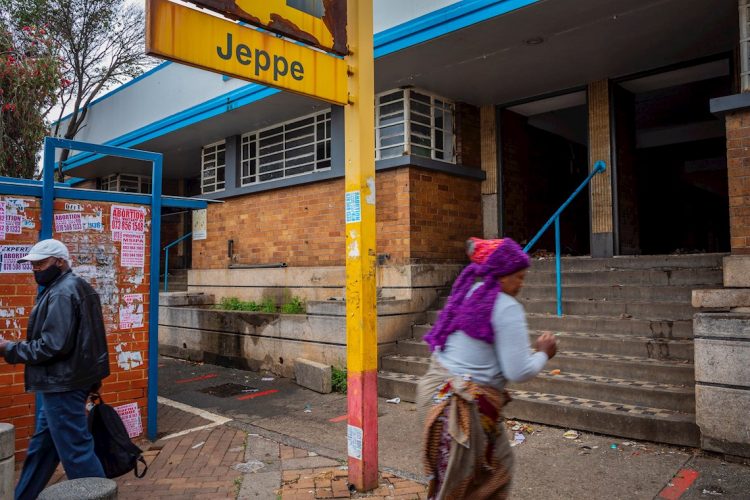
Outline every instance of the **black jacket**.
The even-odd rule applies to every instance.
[[[99,296],[90,284],[68,270],[41,292],[29,318],[26,341],[11,344],[6,351],[5,358],[8,363],[25,363],[25,385],[27,391],[48,392],[61,392],[80,389],[88,389],[110,374],[105,328]]]

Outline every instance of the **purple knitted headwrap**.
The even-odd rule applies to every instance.
[[[424,339],[433,351],[442,349],[449,335],[458,330],[465,332],[468,336],[481,340],[490,344],[494,344],[494,334],[491,322],[491,316],[497,295],[502,291],[498,278],[512,274],[530,266],[530,259],[520,246],[511,239],[505,237],[483,263],[474,262],[464,269],[454,283],[446,305],[440,314],[436,323]],[[477,280],[481,280],[483,284],[467,297],[468,292]]]

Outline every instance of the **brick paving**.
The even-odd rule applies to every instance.
[[[377,489],[369,493],[351,493],[348,487],[347,478],[348,472],[345,465],[304,468],[300,469],[287,467],[292,463],[298,464],[303,463],[305,458],[311,459],[316,458],[315,454],[302,449],[281,445],[280,452],[282,467],[281,487],[277,495],[284,500],[350,498],[397,499],[427,499],[425,485],[401,478],[389,473],[382,473],[380,477],[380,484]]]
[[[256,444],[261,438],[225,424],[171,438],[170,435],[208,424],[208,420],[173,407],[160,404],[158,426],[160,439],[154,443],[141,439],[135,441],[144,451],[143,455],[149,467],[146,477],[138,479],[131,473],[117,479],[119,500],[150,500],[173,499],[200,500],[238,499],[244,480],[251,485],[260,479],[263,474],[277,474],[260,495],[255,488],[257,498],[284,500],[346,498],[405,499],[426,499],[426,486],[386,473],[381,475],[379,488],[369,494],[349,493],[346,466],[339,461],[319,456],[313,452],[265,440],[265,445],[260,447]],[[236,469],[239,465],[252,460],[262,461],[266,465],[256,473],[244,474]],[[49,485],[65,479],[63,469],[59,466]],[[16,473],[20,472],[20,463]]]

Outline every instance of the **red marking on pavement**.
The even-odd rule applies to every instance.
[[[691,469],[681,469],[670,481],[668,486],[666,487],[659,493],[658,498],[668,500],[678,500],[692,484],[700,474],[696,471]]]
[[[166,366],[167,365],[161,364],[160,365],[159,363],[158,368],[162,368]]]
[[[274,389],[271,390],[263,391],[262,392],[254,393],[238,397],[236,399],[241,401],[243,400],[247,400],[263,396],[268,395],[279,392],[278,390]]]
[[[346,414],[341,416],[329,419],[329,422],[334,423],[336,423],[344,421],[348,419],[348,414]]]
[[[187,383],[204,380],[215,378],[219,375],[215,374],[209,374],[207,375],[201,376],[193,378],[177,380],[175,383],[180,384]]]

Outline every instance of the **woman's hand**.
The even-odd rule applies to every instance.
[[[548,358],[551,359],[554,357],[557,351],[557,340],[555,336],[550,332],[544,332],[541,336],[537,338],[535,346],[536,350],[547,354]]]

